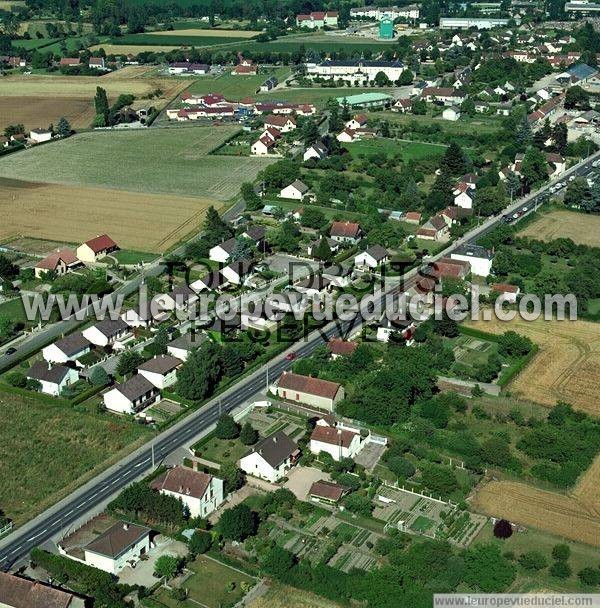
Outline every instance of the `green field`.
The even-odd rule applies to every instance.
[[[213,436],[208,441],[202,440],[192,447],[196,452],[197,456],[207,460],[221,464],[228,462],[235,462],[250,449],[246,446],[238,439],[232,440],[222,440]]]
[[[324,106],[329,98],[333,98],[354,95],[364,91],[362,89],[325,87],[313,87],[309,88],[290,88],[279,90],[266,94],[260,96],[260,100],[264,99],[285,101],[295,103],[312,103],[318,106]],[[369,88],[368,92],[376,92],[389,93],[391,89],[379,88]]]
[[[272,42],[265,42],[245,41],[235,48],[240,51],[275,52],[282,52],[293,53],[303,48],[313,50],[322,53],[328,53],[334,51],[349,51],[354,52],[359,56],[366,51],[375,53],[394,48],[390,43],[380,42],[370,42],[338,39],[338,40],[327,41],[320,37],[313,39],[308,36],[304,38],[296,37],[290,41],[282,38]]]
[[[7,156],[0,160],[0,176],[71,185],[100,187],[142,192],[197,196],[226,201],[238,194],[241,182],[253,181],[260,170],[273,161],[269,159],[209,155],[212,151],[240,130],[237,126],[193,127],[120,132],[92,132],[79,134],[68,139]]]
[[[411,528],[415,531],[422,533],[426,532],[435,526],[436,522],[426,517],[419,515],[411,525]]]
[[[125,265],[131,265],[150,262],[156,259],[158,255],[153,253],[125,250],[120,250],[110,255],[115,258],[116,258],[119,263]]]
[[[36,399],[8,393],[0,392],[0,457],[0,509],[18,524],[30,519],[92,476],[94,470],[105,466],[139,446],[142,439],[150,436],[148,431],[142,427],[108,415],[86,414],[64,405],[40,401]]]
[[[200,32],[198,35],[158,35],[150,33],[144,33],[142,34],[132,34],[121,36],[111,38],[110,43],[116,45],[165,45],[177,47],[184,46],[206,47],[227,44],[233,44],[237,45],[248,41],[248,37],[224,36],[202,36]]]
[[[443,154],[446,148],[444,145],[416,142],[411,142],[401,141],[390,139],[379,138],[375,139],[368,139],[344,145],[355,159],[361,155],[367,156],[379,153],[385,153],[389,156],[400,153],[405,161],[430,159]]]
[[[60,42],[61,38],[56,38],[52,39],[46,38],[42,38],[38,39],[37,38],[33,39],[12,40],[12,44],[13,48],[28,50],[39,49],[47,47],[56,43]]]

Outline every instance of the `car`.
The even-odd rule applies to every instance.
[[[576,176],[574,175],[573,175],[569,177],[568,181],[571,182],[575,180]]]
[[[297,358],[297,354],[294,352],[289,352],[285,357],[286,360],[289,361],[295,360]]]
[[[5,352],[5,355],[11,355],[16,353],[17,351],[17,349],[13,347],[9,347]]]
[[[525,206],[522,208],[522,212],[525,213],[529,210],[527,206]]]

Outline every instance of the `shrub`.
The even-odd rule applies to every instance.
[[[513,528],[509,521],[504,519],[500,519],[495,523],[493,531],[495,537],[499,538],[504,539],[511,537],[513,533]]]
[[[556,561],[551,567],[549,571],[551,575],[557,578],[564,579],[571,577],[572,572],[570,567],[566,561]]]
[[[528,570],[540,570],[546,567],[548,564],[546,557],[538,551],[529,551],[521,555],[518,560],[520,565],[524,568]]]

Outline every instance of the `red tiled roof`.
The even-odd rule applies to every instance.
[[[58,266],[61,260],[68,266],[77,263],[78,259],[73,251],[69,249],[63,249],[52,253],[36,264],[36,268],[45,270],[54,271]]]
[[[358,346],[357,342],[345,341],[338,338],[332,338],[327,344],[328,349],[332,354],[349,356],[352,355]]]
[[[331,445],[347,448],[349,447],[352,441],[356,435],[358,434],[348,430],[335,427],[316,425],[311,435],[311,440],[317,441]]]
[[[355,237],[359,234],[360,230],[360,225],[356,223],[346,221],[346,222],[337,221],[333,222],[330,233],[331,236],[346,237]]]
[[[519,291],[519,287],[515,285],[503,283],[497,283],[491,285],[491,289],[496,292],[501,293],[516,293]]]
[[[117,244],[107,235],[103,234],[87,241],[85,243],[96,254],[109,249],[116,248]]]
[[[339,501],[348,490],[347,488],[335,483],[322,480],[313,483],[308,494],[311,496],[337,502]]]
[[[33,581],[3,572],[0,572],[0,604],[20,608],[68,608],[74,597],[72,593],[45,585],[37,581]]]
[[[278,381],[278,388],[301,392],[313,395],[331,399],[335,398],[342,385],[337,383],[313,377],[296,374],[292,372],[283,372]]]
[[[420,221],[422,215],[420,212],[410,211],[405,214],[406,219]]]
[[[289,120],[292,124],[296,124],[294,119],[290,116],[276,115],[270,115],[264,118],[264,125],[273,125],[281,128],[285,126]]]
[[[152,487],[160,491],[163,490],[184,495],[188,495],[197,498],[201,498],[205,493],[212,479],[211,475],[182,466],[177,466],[169,470],[152,482]]]

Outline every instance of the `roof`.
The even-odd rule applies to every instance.
[[[177,286],[171,291],[169,295],[173,301],[181,304],[185,304],[195,297],[196,297],[196,293],[186,284],[182,284]]]
[[[289,121],[296,125],[294,118],[288,115],[269,115],[264,118],[264,124],[273,125],[277,127],[284,127]]]
[[[244,231],[243,235],[253,240],[258,241],[265,237],[266,231],[266,227],[257,225],[248,226]]]
[[[74,355],[91,346],[91,343],[85,338],[81,332],[75,332],[75,333],[68,335],[53,344],[66,355],[69,356]]]
[[[371,103],[379,101],[390,101],[394,99],[391,95],[383,93],[359,93],[361,94],[351,95],[343,97],[339,97],[336,99],[339,104],[347,103],[351,105],[359,105],[363,103]],[[371,62],[363,62],[365,65]],[[382,62],[388,64],[391,62]]]
[[[345,487],[336,483],[323,480],[320,480],[313,483],[309,491],[309,495],[315,497],[337,502],[338,502],[349,489]]]
[[[66,366],[58,364],[51,368],[48,363],[44,361],[36,361],[27,372],[27,377],[37,380],[56,384],[60,384],[70,371]]]
[[[241,277],[245,276],[249,274],[252,268],[252,261],[245,259],[240,259],[232,262],[226,267],[222,270],[230,269]]]
[[[159,355],[142,364],[138,367],[138,371],[144,371],[161,374],[162,375],[169,373],[181,365],[182,361],[174,356],[164,355]]]
[[[58,266],[61,260],[68,266],[78,263],[79,261],[75,254],[72,250],[66,248],[64,249],[55,251],[36,264],[36,268],[50,271],[54,271]]]
[[[366,250],[365,253],[369,255],[374,259],[378,261],[383,260],[388,254],[387,250],[383,246],[379,245],[374,245]]]
[[[120,318],[115,320],[109,319],[105,319],[96,323],[96,324],[92,326],[94,328],[104,335],[105,337],[110,338],[117,335],[122,332],[128,330],[129,328],[128,324]]]
[[[69,592],[48,586],[38,581],[34,581],[30,580],[6,573],[0,571],[0,604],[17,608],[68,608],[72,600],[75,596]]]
[[[317,441],[331,445],[348,448],[355,437],[357,433],[337,427],[316,425],[311,435],[311,440]]]
[[[125,522],[117,522],[102,534],[88,544],[84,549],[102,555],[112,558],[116,558],[142,538],[150,533],[150,529],[142,526]]]
[[[491,260],[493,259],[493,252],[488,250],[483,247],[478,245],[469,244],[465,244],[458,247],[451,255],[457,255],[473,257]]]
[[[410,211],[406,213],[405,218],[411,220],[420,220],[422,216],[423,215],[419,212],[414,211]]]
[[[118,390],[123,395],[130,401],[134,401],[151,391],[155,389],[154,385],[148,381],[145,377],[139,374],[137,374],[123,383],[116,386],[114,390]]]
[[[226,240],[214,246],[213,249],[218,247],[220,248],[227,253],[230,254],[234,251],[237,244],[237,242],[236,238],[231,238]]]
[[[342,385],[337,383],[309,376],[305,376],[289,372],[284,371],[280,377],[278,383],[278,388],[301,392],[313,395],[331,399],[335,398]]]
[[[350,341],[346,341],[338,338],[331,338],[327,343],[327,347],[332,354],[339,355],[345,355],[347,356],[352,355],[358,346],[358,343]]]
[[[588,78],[597,73],[598,70],[586,64],[580,63],[582,64],[577,64],[570,67],[567,70],[568,73],[579,80],[584,80]]]
[[[360,225],[357,223],[346,221],[347,222],[335,221],[332,225],[330,232],[330,236],[347,237],[356,237],[360,232]]]
[[[300,180],[296,180],[287,187],[292,187],[294,188],[302,194],[303,194],[309,190],[308,186],[301,181]]]
[[[294,453],[298,448],[296,443],[282,431],[276,433],[259,441],[255,446],[243,456],[243,458],[257,452],[271,467],[276,468]]]
[[[491,290],[500,293],[518,293],[519,287],[515,285],[504,283],[496,283],[491,285]]]
[[[197,348],[202,344],[208,340],[207,336],[203,333],[189,331],[183,334],[169,343],[168,346],[174,348],[187,351]]]
[[[190,469],[190,468],[182,466],[177,466],[168,470],[152,482],[151,486],[160,491],[166,491],[202,499],[212,479],[212,475]]]
[[[331,281],[321,275],[312,275],[307,278],[296,283],[295,286],[296,288],[307,289],[315,289],[318,291],[325,289],[330,285]]]
[[[88,246],[93,252],[97,254],[103,251],[117,247],[117,244],[108,235],[104,234],[86,241],[84,244]]]

